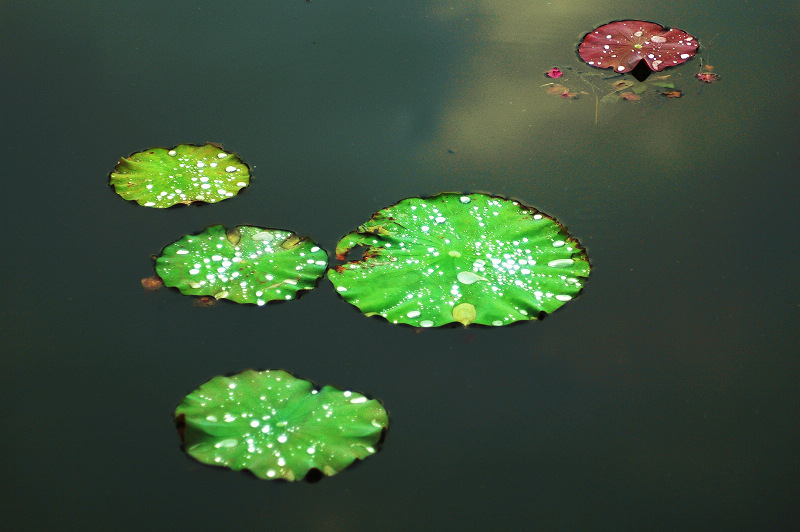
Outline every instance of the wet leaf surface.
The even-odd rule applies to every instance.
[[[235,375],[214,377],[186,396],[175,410],[175,419],[182,437],[185,451],[196,460],[209,465],[227,467],[233,470],[249,470],[260,479],[302,480],[313,468],[328,476],[336,474],[354,462],[376,453],[383,434],[388,428],[388,415],[381,403],[356,392],[344,391],[328,385],[318,391],[311,382],[297,378],[284,370],[246,371]]]
[[[207,144],[200,146],[185,144],[171,149],[156,147],[136,153],[120,160],[110,176],[110,184],[121,197],[147,207],[165,208],[180,204],[190,204],[194,202],[215,203],[234,196],[250,182],[249,168],[236,154],[228,152],[216,144]]]
[[[552,312],[579,294],[589,273],[590,266],[585,252],[557,221],[536,210],[506,199],[480,194],[459,195],[447,193],[428,198],[409,198],[376,213],[371,220],[343,238],[336,247],[337,258],[344,260],[353,248],[364,249],[363,257],[330,269],[328,276],[342,297],[368,315],[379,315],[394,323],[402,323],[420,327],[432,327],[453,323],[501,326],[520,320],[536,319],[540,314]]]
[[[578,49],[579,56],[589,65],[599,68],[610,68],[619,73],[632,72],[642,61],[650,71],[659,72],[665,68],[675,66],[688,60],[696,53],[699,43],[694,37],[683,31],[675,28],[669,29],[655,23],[635,20],[624,20],[613,22],[600,26],[585,36]],[[647,76],[636,78],[643,81]]]
[[[302,238],[290,231],[249,226],[240,226],[231,231],[220,225],[214,225],[195,235],[188,235],[165,247],[155,264],[156,271],[166,286],[178,288],[185,295],[210,296],[216,299],[226,299],[240,303],[252,303],[260,306],[271,300],[288,300],[296,297],[300,291],[312,289],[327,267],[327,253],[308,238]]]

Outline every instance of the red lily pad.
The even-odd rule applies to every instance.
[[[586,34],[578,49],[579,56],[589,65],[599,68],[610,68],[619,73],[631,72],[642,62],[647,67],[640,81],[646,78],[650,71],[660,72],[665,68],[678,65],[693,57],[699,46],[697,39],[680,29],[669,29],[655,23],[635,20],[623,20],[605,24]]]

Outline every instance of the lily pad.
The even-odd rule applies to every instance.
[[[209,143],[201,146],[185,144],[170,149],[155,147],[121,158],[110,177],[110,183],[118,194],[127,200],[132,200],[146,207],[165,208],[178,204],[190,204],[194,202],[215,203],[236,195],[243,188],[249,185],[250,179],[249,168],[236,154],[228,152],[218,145]]]
[[[340,295],[367,315],[379,315],[394,323],[402,323],[420,327],[433,327],[455,322],[500,326],[520,320],[531,320],[555,310],[579,294],[590,271],[587,255],[577,240],[571,237],[563,226],[543,213],[514,201],[482,194],[465,195],[446,193],[429,198],[409,198],[374,214],[371,220],[343,238],[336,247],[337,258],[344,261],[352,248],[365,248],[362,258],[332,268],[327,274]]]
[[[165,247],[155,264],[156,271],[166,286],[178,288],[184,295],[207,296],[243,303],[262,305],[271,300],[289,300],[295,298],[300,291],[312,289],[327,268],[327,253],[306,237],[301,237],[289,231],[248,226],[241,226],[229,231],[222,225],[214,225],[195,235],[187,235]]]
[[[620,20],[605,24],[586,34],[578,49],[580,58],[590,65],[599,68],[610,68],[619,73],[631,72],[639,81],[644,81],[652,71],[659,72],[666,68],[683,63],[694,56],[699,46],[698,40],[681,29],[667,28],[655,23],[637,20]]]
[[[388,415],[380,402],[355,392],[344,391],[328,385],[317,391],[311,382],[297,378],[282,370],[253,371],[247,370],[236,375],[214,377],[186,396],[175,411],[175,419],[181,431],[185,452],[202,463],[238,470],[246,469],[262,479],[302,480],[310,470],[315,469],[329,476],[336,474],[355,461],[376,453],[384,431],[388,429]]]

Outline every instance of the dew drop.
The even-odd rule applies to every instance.
[[[479,280],[483,280],[484,279],[472,272],[461,271],[457,274],[457,278],[459,282],[469,285],[474,283]]]
[[[255,241],[262,241],[266,242],[271,241],[274,239],[274,235],[271,233],[266,231],[262,231],[262,232],[255,233],[251,238]]]

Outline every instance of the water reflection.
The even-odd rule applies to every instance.
[[[462,63],[453,66],[450,92],[438,114],[438,136],[419,148],[421,157],[438,161],[439,170],[469,179],[483,172],[493,175],[490,179],[474,178],[473,183],[486,186],[487,180],[503,180],[499,174],[515,174],[512,183],[527,188],[519,176],[557,172],[563,179],[572,180],[588,173],[596,177],[620,166],[619,175],[630,174],[634,169],[647,172],[635,176],[642,186],[661,190],[665,179],[671,180],[670,188],[693,179],[684,169],[676,176],[674,168],[694,159],[718,158],[737,149],[735,141],[745,125],[733,114],[721,110],[728,92],[722,84],[707,88],[694,77],[701,65],[697,59],[659,74],[667,75],[627,101],[601,102],[603,97],[618,90],[613,85],[612,73],[589,67],[580,61],[575,51],[582,35],[607,19],[608,11],[587,2],[556,2],[532,5],[503,1],[486,1],[470,6],[439,2],[434,13],[451,25],[480,16],[480,34]],[[691,28],[703,44],[704,24],[686,16],[685,12],[672,13],[668,8],[657,17],[663,24]],[[577,98],[560,98],[547,93],[546,83],[555,81],[544,74],[555,65],[561,67],[567,74],[558,80]],[[665,98],[660,92],[670,90],[657,84],[673,84],[684,93],[682,98]],[[702,149],[712,138],[718,150],[712,155]]]

